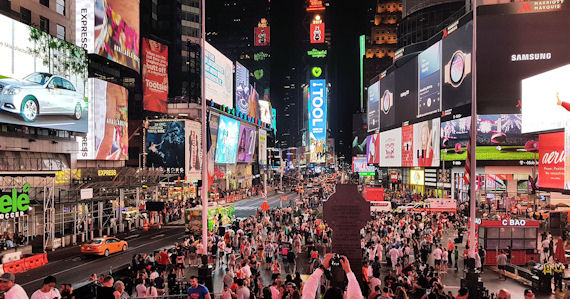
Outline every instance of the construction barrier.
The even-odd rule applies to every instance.
[[[18,273],[37,268],[47,264],[47,253],[37,254],[29,256],[24,256],[22,259],[8,263],[2,264],[2,272]]]
[[[18,251],[17,252],[13,252],[4,254],[2,258],[2,264],[6,264],[12,262],[20,260],[22,256],[22,252]]]
[[[18,260],[20,261],[16,261],[5,264],[3,264],[3,268],[4,272],[16,273],[20,273],[26,271],[25,264],[24,260]]]

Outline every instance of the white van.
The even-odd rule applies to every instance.
[[[391,202],[387,201],[370,201],[370,211],[373,212],[391,212],[392,210]]]

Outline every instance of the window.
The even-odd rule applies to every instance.
[[[48,33],[49,33],[49,19],[46,18],[42,16],[40,16],[40,30],[45,32]]]
[[[23,7],[20,7],[20,13],[21,21],[26,24],[29,25],[31,24],[31,11]]]
[[[62,78],[63,83],[63,87],[68,90],[73,91],[75,91],[75,89],[72,83],[67,80],[63,79]]]
[[[56,0],[56,12],[61,15],[64,15],[65,17],[65,0]]]
[[[66,31],[65,27],[59,24],[57,24],[57,35],[56,37],[60,39],[65,40],[66,38]]]
[[[45,5],[43,6],[49,7],[49,0],[40,0],[40,4]]]

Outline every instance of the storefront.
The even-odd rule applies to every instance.
[[[511,258],[510,263],[516,265],[523,265],[531,260],[538,261],[536,252],[537,248],[538,233],[540,221],[521,219],[510,219],[506,218],[501,220],[481,220],[477,226],[479,245],[483,247],[486,251],[485,265],[497,265],[497,257],[501,251],[511,251]]]

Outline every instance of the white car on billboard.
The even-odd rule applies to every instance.
[[[84,99],[82,95],[77,92],[73,84],[68,80],[59,76],[41,72],[36,72],[27,76],[20,80],[16,79],[0,79],[0,109],[9,112],[20,115],[26,122],[33,122],[41,115],[68,115],[77,120],[82,117],[82,110]]]

